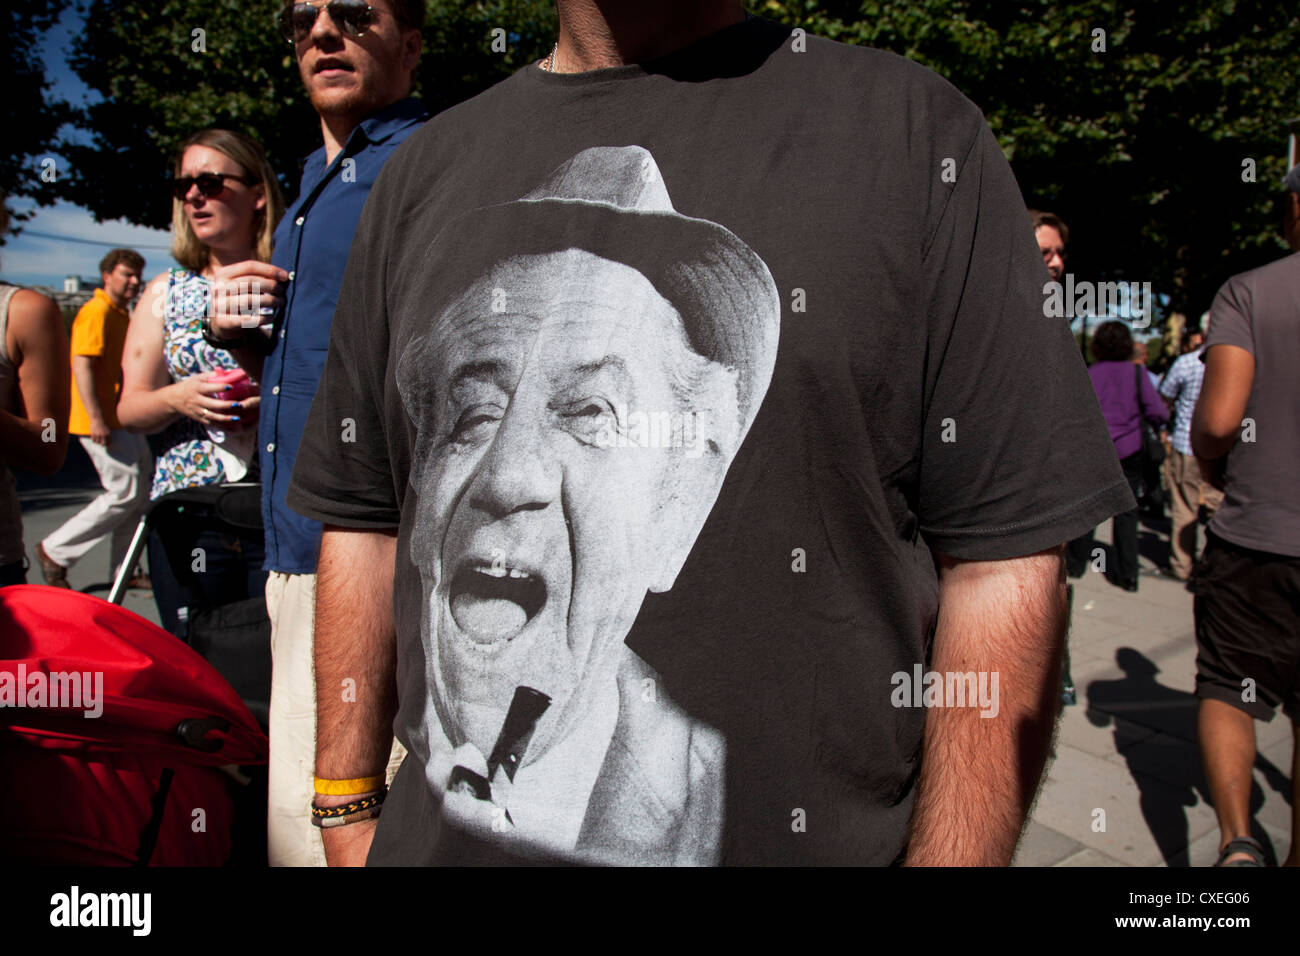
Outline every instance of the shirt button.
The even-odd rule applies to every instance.
[[[280,339],[284,339],[286,334],[285,330],[281,329],[283,330],[280,333]]]
[[[300,216],[296,219],[295,224],[301,227],[305,221],[305,216]]]
[[[275,443],[268,443],[265,450],[269,453],[273,453],[275,449]]]
[[[295,277],[295,271],[290,271],[288,275],[289,281],[293,281]]]
[[[280,391],[280,387],[277,385],[273,387],[272,392],[273,395],[278,395]]]

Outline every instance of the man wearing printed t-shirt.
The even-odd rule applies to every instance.
[[[747,16],[736,2],[659,5],[560,0],[560,36],[552,55],[415,132],[385,169],[368,202],[340,296],[334,334],[289,491],[289,505],[325,524],[317,603],[318,775],[347,781],[381,774],[393,730],[410,751],[386,795],[333,816],[323,836],[331,864],[463,863],[536,859],[618,863],[1007,864],[1044,766],[1056,710],[1065,602],[1062,543],[1133,504],[1069,330],[1042,315],[1042,267],[1015,181],[979,111],[935,74],[890,54],[841,46]],[[933,686],[960,674],[1001,692],[994,707]],[[897,677],[925,673],[925,691],[896,695]],[[355,676],[358,703],[341,703],[332,688]]]

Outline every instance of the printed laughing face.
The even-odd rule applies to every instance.
[[[411,551],[425,584],[425,642],[435,706],[450,744],[473,743],[484,756],[493,750],[516,689],[525,685],[551,698],[523,761],[530,764],[570,732],[601,696],[613,694],[620,649],[648,590],[669,589],[717,494],[740,431],[735,371],[692,352],[676,309],[634,268],[577,249],[519,257],[497,264],[438,316],[419,348],[422,361],[402,386],[406,396],[415,384],[423,397],[413,482],[419,498]],[[618,441],[638,411],[694,421],[700,451],[672,441],[655,443]]]

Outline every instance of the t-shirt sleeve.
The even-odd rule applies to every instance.
[[[1046,315],[1044,287],[1048,280],[1016,181],[990,130],[981,122],[923,255],[923,277],[930,342],[917,507],[922,533],[932,549],[966,560],[999,560],[1035,553],[1072,540],[1112,515],[1135,507],[1067,318]]]
[[[75,356],[102,356],[105,351],[105,312],[97,307],[98,303],[92,301],[89,308],[84,308],[74,321],[71,340],[71,354]]]
[[[326,524],[359,529],[386,529],[398,526],[400,514],[385,407],[389,330],[385,296],[386,260],[382,243],[381,176],[367,201],[352,244],[331,327],[330,343],[323,373],[306,422],[285,501],[298,513]]]
[[[1211,308],[1210,328],[1206,338],[1206,347],[1201,354],[1202,362],[1214,345],[1232,345],[1242,348],[1254,356],[1255,350],[1253,331],[1249,317],[1251,313],[1251,299],[1250,286],[1235,276],[1221,287]]]

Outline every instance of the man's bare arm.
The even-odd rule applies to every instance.
[[[359,531],[326,526],[322,538],[317,579],[314,651],[317,704],[316,775],[328,779],[351,779],[384,774],[392,744],[392,723],[397,703],[395,677],[395,629],[393,613],[393,584],[396,548],[396,532]],[[366,822],[321,830],[328,865],[364,865],[376,823]],[[348,803],[350,797],[316,798],[321,805]],[[344,694],[345,680],[355,681],[355,694]]]
[[[922,764],[907,860],[908,865],[1009,865],[1020,833],[1039,786],[1059,709],[1063,639],[1066,623],[1066,594],[1062,547],[1026,557],[999,561],[961,561],[937,554],[940,572],[939,615],[930,669],[939,673],[972,671],[998,675],[997,716],[982,717],[979,707],[932,708],[927,713]]]
[[[1190,437],[1196,457],[1206,463],[1227,455],[1237,440],[1253,386],[1255,359],[1251,352],[1234,345],[1215,345],[1206,351],[1203,382],[1191,423]]]
[[[102,356],[74,355],[72,359],[73,378],[90,424],[90,437],[98,444],[106,446],[110,433],[103,410],[100,405],[96,389],[96,382],[99,375],[106,373],[103,367]]]

